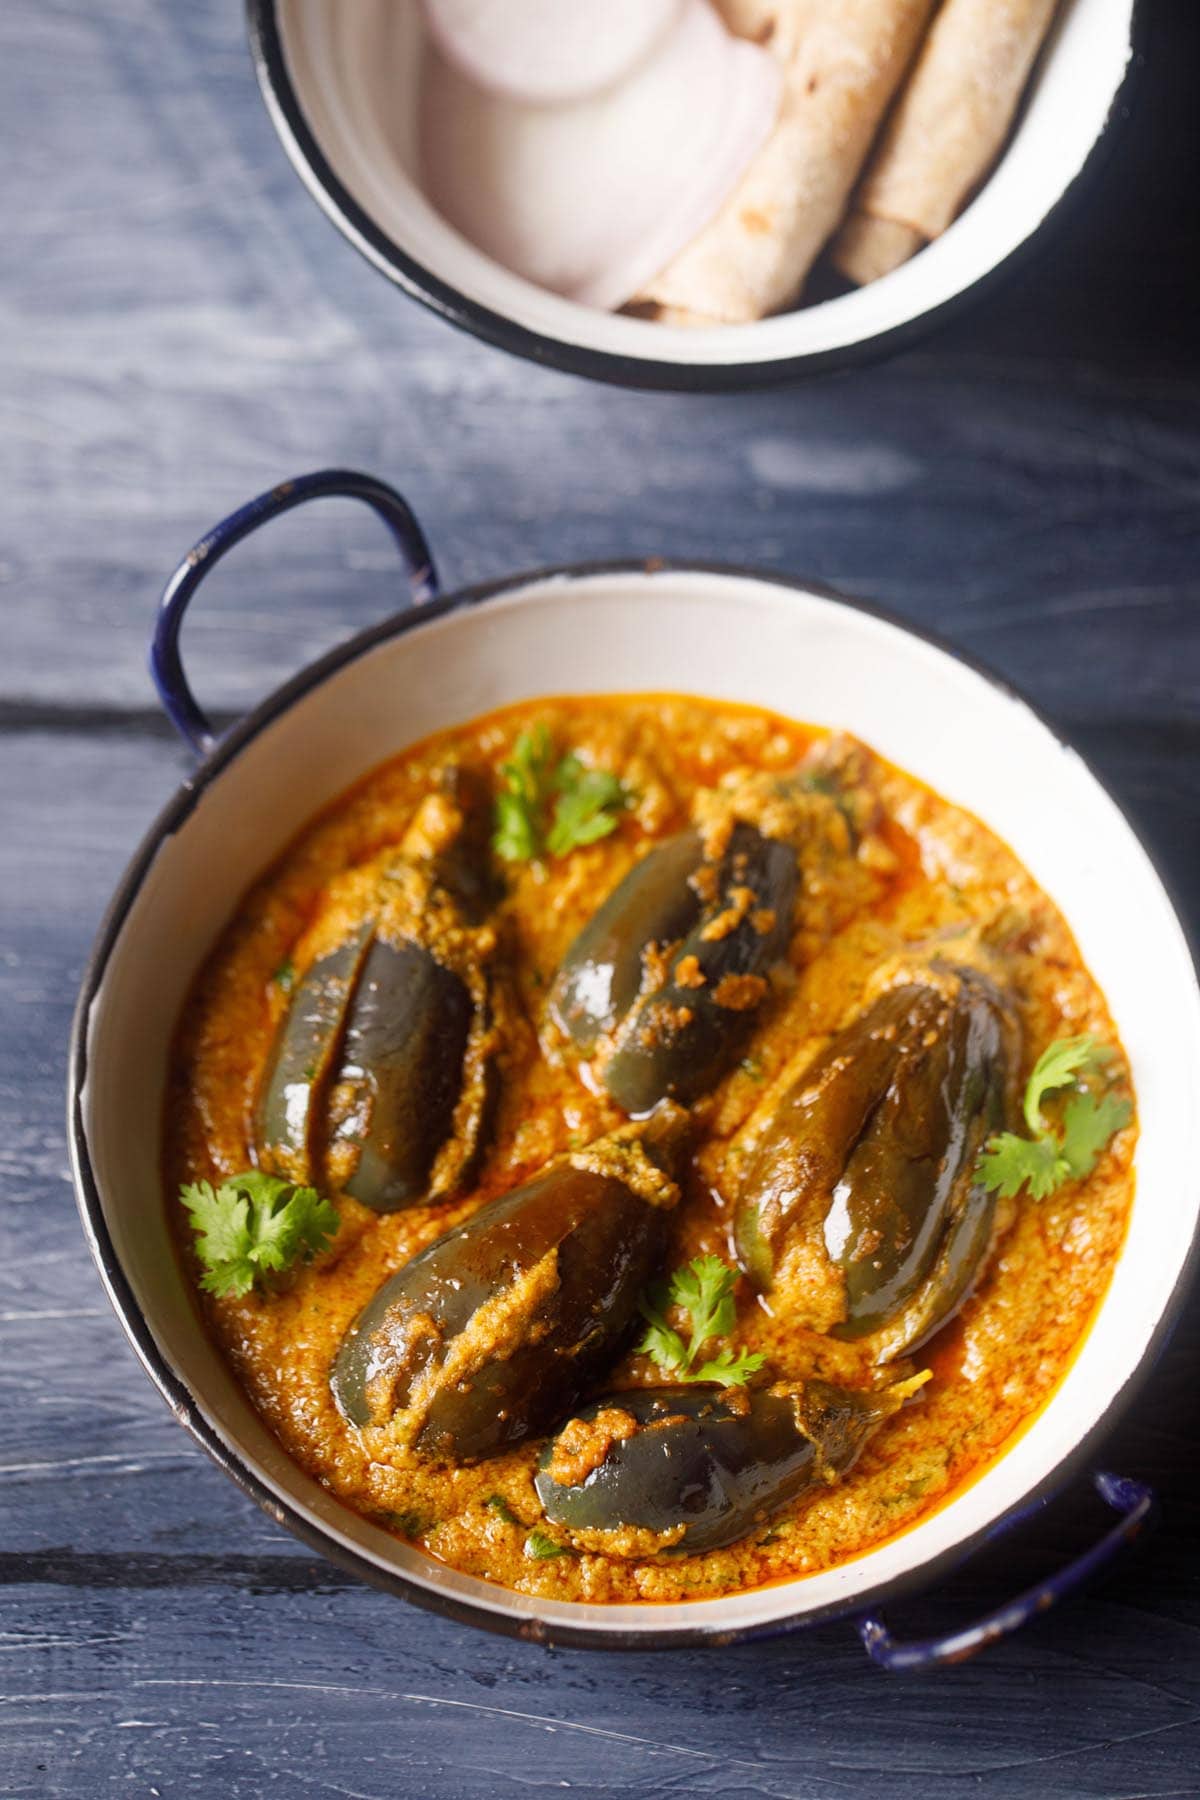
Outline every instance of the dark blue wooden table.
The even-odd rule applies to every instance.
[[[507,360],[408,305],[340,243],[287,169],[253,87],[236,0],[7,0],[0,14],[4,252],[0,270],[0,620],[0,905],[0,1333],[1,1795],[371,1796],[371,1800],[508,1800],[537,1793],[914,1800],[1015,1796],[1141,1800],[1200,1795],[1200,1330],[1194,1308],[1107,1459],[1160,1488],[1162,1527],[1100,1587],[969,1666],[913,1680],[877,1674],[847,1628],[711,1655],[603,1656],[514,1645],[436,1620],[347,1580],[254,1511],[177,1428],[135,1365],[88,1261],[70,1191],[62,1125],[63,1046],[82,963],[107,895],[142,829],[182,774],[184,760],[153,705],[142,656],[158,584],[182,549],[221,513],[283,476],[328,462],[371,468],[403,486],[429,530],[449,584],[551,560],[662,553],[760,564],[821,577],[935,627],[1022,685],[1082,746],[1148,835],[1193,927],[1200,926],[1200,361],[1197,330],[1200,8],[1159,0],[1140,97],[1101,186],[1019,281],[900,361],[816,385],[725,400],[608,391]],[[227,718],[318,650],[400,603],[387,545],[350,507],[332,503],[279,524],[220,569],[188,633],[199,694]],[[895,1621],[914,1631],[962,1621],[1084,1546],[1103,1523],[1081,1490]]]

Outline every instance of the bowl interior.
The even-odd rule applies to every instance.
[[[87,1019],[87,1065],[81,1105],[85,1144],[106,1232],[152,1339],[151,1373],[167,1368],[185,1385],[210,1433],[315,1528],[377,1568],[525,1626],[641,1634],[677,1630],[738,1631],[841,1607],[949,1552],[1024,1499],[1099,1422],[1145,1356],[1195,1236],[1200,1184],[1185,1175],[1200,1163],[1200,997],[1182,929],[1136,837],[1083,764],[1020,702],[947,654],[891,624],[819,595],[751,578],[670,571],[548,578],[508,589],[480,605],[453,605],[353,656],[244,740],[159,842],[143,875],[117,900],[119,927]],[[316,809],[379,761],[434,730],[537,694],[671,690],[758,703],[798,718],[847,728],[998,830],[1063,909],[1110,1004],[1132,1062],[1142,1118],[1130,1237],[1096,1322],[1065,1380],[1041,1415],[975,1484],[903,1536],[828,1574],[717,1601],[653,1607],[575,1606],[510,1594],[437,1565],[346,1510],[295,1467],[262,1424],[203,1333],[169,1240],[162,1201],[159,1128],[170,1037],[193,975],[245,889]]]
[[[564,347],[681,366],[732,367],[835,355],[895,330],[964,291],[998,265],[1035,231],[1080,171],[1103,128],[1130,59],[1133,0],[1064,0],[1013,137],[997,168],[955,224],[923,253],[890,275],[856,292],[751,325],[692,331],[594,311],[554,296],[515,276],[474,248],[437,215],[416,184],[416,101],[423,37],[419,6],[386,0],[273,0],[286,69],[300,114],[317,150],[316,164],[276,95],[275,120],[312,191],[349,237],[378,265],[420,292],[429,276],[452,292],[437,301],[455,311],[456,297]],[[318,163],[322,158],[336,180],[331,187]]]

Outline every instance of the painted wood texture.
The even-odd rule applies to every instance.
[[[392,292],[332,233],[285,164],[253,88],[236,1],[10,0],[0,13],[5,253],[0,269],[0,1017],[0,1699],[0,1795],[366,1795],[375,1800],[504,1800],[536,1792],[838,1800],[1031,1796],[1132,1800],[1200,1795],[1200,1330],[1194,1308],[1106,1458],[1160,1488],[1163,1524],[1102,1586],[971,1665],[924,1679],[887,1679],[870,1668],[848,1628],[697,1657],[549,1653],[440,1622],[347,1580],[254,1511],[181,1432],[136,1367],[89,1263],[71,1199],[62,1126],[64,1040],[84,955],[120,867],[186,765],[155,711],[142,659],[156,591],[175,559],[214,518],[283,475],[329,462],[375,469],[407,490],[452,583],[550,561],[656,552],[788,568],[839,584],[935,627],[1015,680],[1067,727],[1133,814],[1200,929],[1200,377],[1196,325],[1197,9],[1158,7],[1139,93],[1101,183],[1021,279],[901,360],[815,385],[728,399],[641,395],[589,386],[514,361],[454,333]],[[381,527],[333,502],[280,524],[232,558],[206,590],[185,645],[200,695],[227,717],[323,647],[397,604],[396,572]],[[961,1621],[1081,1549],[1107,1521],[1081,1487],[895,1621],[912,1632]]]

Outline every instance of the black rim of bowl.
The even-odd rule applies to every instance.
[[[652,563],[624,560],[553,566],[473,586],[400,613],[352,637],[305,668],[238,720],[167,805],[142,840],[109,905],[87,964],[72,1024],[69,1057],[67,1124],[77,1202],[89,1247],[128,1339],[176,1418],[238,1485],[275,1520],[345,1571],[431,1611],[499,1633],[544,1644],[637,1651],[697,1644],[726,1645],[865,1614],[896,1598],[932,1587],[993,1534],[1000,1519],[990,1519],[938,1554],[855,1598],[742,1627],[680,1626],[651,1632],[548,1623],[426,1587],[406,1573],[382,1568],[365,1554],[340,1543],[272,1489],[206,1418],[198,1398],[171,1366],[157,1342],[114,1250],[91,1160],[81,1103],[87,1078],[89,1018],[117,939],[162,843],[182,827],[204,793],[265,728],[332,675],[380,645],[436,619],[547,581],[648,574],[697,574],[751,581],[822,598],[896,628],[951,657],[1032,714],[1062,748],[1071,748],[1052,722],[1013,685],[938,635],[824,584],[745,567],[655,559]],[[1138,1392],[1169,1339],[1200,1261],[1199,1224],[1143,1355],[1095,1422],[1046,1475],[1001,1516],[1012,1519],[1061,1489],[1088,1464],[1101,1441]],[[1199,982],[1200,958],[1175,898],[1136,828],[1083,757],[1078,758],[1141,846],[1177,920]]]
[[[1149,0],[1131,0],[1129,59],[1093,145],[1062,193],[1031,231],[1010,253],[963,288],[915,316],[852,344],[783,358],[710,365],[691,364],[590,349],[533,330],[463,294],[401,248],[358,203],[337,177],[310,129],[288,71],[278,20],[278,0],[246,0],[248,35],[255,72],[269,114],[293,168],[324,213],[368,262],[400,289],[454,325],[499,348],[557,370],[627,387],[698,392],[728,391],[784,383],[876,361],[899,352],[1016,273],[1043,246],[1050,231],[1066,222],[1105,163],[1119,122],[1129,109],[1133,79],[1142,64]]]

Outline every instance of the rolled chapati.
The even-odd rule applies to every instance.
[[[1035,58],[1048,31],[1057,0],[944,0],[911,76],[899,98],[846,221],[832,248],[832,262],[849,279],[862,285],[896,267],[944,231],[991,168],[1006,139]]]
[[[765,45],[783,66],[785,81],[778,122],[727,202],[710,222],[638,296],[638,310],[655,308],[660,319],[696,325],[750,322],[794,303],[816,258],[838,224],[884,114],[903,77],[932,10],[932,0],[717,0],[719,10],[733,33]]]

